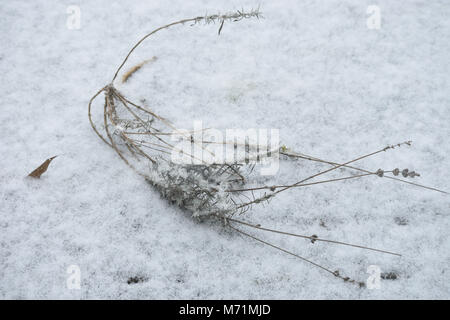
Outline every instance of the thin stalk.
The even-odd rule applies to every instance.
[[[278,250],[288,254],[306,262],[331,274],[336,277],[341,279],[346,282],[355,283],[361,287],[365,286],[363,282],[358,282],[354,280],[347,277],[341,276],[337,270],[333,271],[328,268],[321,265],[301,256],[283,248],[278,246],[256,237],[245,232],[230,225],[227,226],[229,227],[237,232],[242,234],[254,240]]]
[[[295,154],[283,152],[281,150],[280,154],[282,154],[291,157],[299,158],[312,161],[324,163],[334,165],[339,165],[339,163],[334,162],[325,160],[311,156],[303,154]],[[399,178],[388,176],[383,176],[383,178],[385,178],[404,183],[416,186],[418,187],[445,194],[450,194],[449,192],[432,187],[427,186],[420,184],[404,180]],[[356,170],[363,172],[370,173],[371,171],[357,167],[347,165],[343,165],[343,167]]]
[[[243,221],[231,218],[227,218],[228,221],[234,222],[253,228],[264,231],[285,235],[302,238],[311,240],[313,242],[318,241],[337,244],[342,245],[354,247],[364,249],[378,252],[398,256],[402,256],[401,254],[388,251],[380,249],[373,248],[365,246],[359,245],[338,241],[326,239],[319,238],[315,236],[308,236],[299,234],[291,233],[273,229],[265,228],[258,225],[254,225]]]

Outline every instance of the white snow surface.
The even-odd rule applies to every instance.
[[[244,230],[360,281],[368,279],[367,267],[377,264],[383,273],[396,272],[397,280],[381,280],[381,289],[360,288],[346,283],[309,264],[261,244],[212,221],[200,223],[167,202],[95,135],[88,122],[87,104],[91,96],[108,83],[127,52],[138,39],[155,28],[183,18],[260,6],[264,19],[225,23],[220,36],[216,35],[219,25],[184,25],[165,30],[150,38],[132,55],[124,70],[155,55],[158,59],[135,73],[128,83],[117,87],[136,102],[144,97],[152,109],[185,129],[196,119],[220,128],[280,128],[281,143],[292,149],[341,163],[394,143],[413,140],[412,146],[388,151],[357,163],[370,170],[408,168],[422,174],[413,181],[449,191],[450,81],[450,3],[446,1],[341,0],[325,1],[113,1],[37,1],[1,1],[0,6],[0,92],[0,160],[0,298],[7,299],[320,299],[450,299],[450,196],[375,177],[301,188],[281,193],[267,206],[257,206],[240,218],[262,226],[387,249],[402,254],[402,258],[359,249],[270,234],[240,226]],[[280,169],[280,179],[293,182],[328,167],[298,161]],[[381,8],[381,29],[372,31],[366,27],[367,5],[376,4]],[[68,5],[78,5],[81,10],[81,30],[69,30],[66,25]],[[81,270],[81,289],[69,289],[67,268],[76,264]],[[27,174],[49,157],[58,155],[41,179],[26,178]],[[94,117],[101,120],[100,104],[95,104]],[[138,283],[128,283],[130,278],[139,278]]]

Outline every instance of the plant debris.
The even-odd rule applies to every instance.
[[[197,24],[201,21],[207,23],[220,23],[219,34],[225,21],[233,22],[248,18],[257,18],[261,16],[259,10],[253,10],[247,14],[243,11],[227,14],[208,15],[182,20],[157,28],[140,39],[127,55],[116,71],[112,81],[97,92],[89,101],[88,114],[92,128],[102,141],[112,148],[125,163],[157,189],[162,196],[196,218],[209,218],[218,220],[226,227],[267,246],[288,254],[321,269],[346,282],[356,284],[360,287],[364,287],[364,283],[350,278],[342,274],[246,232],[241,228],[248,227],[259,232],[269,232],[306,239],[312,242],[330,243],[369,250],[397,256],[401,254],[384,250],[338,241],[319,238],[317,235],[308,236],[267,228],[235,218],[235,215],[241,215],[256,206],[266,204],[280,193],[288,190],[341,181],[376,176],[447,194],[447,192],[397,178],[400,169],[389,170],[369,170],[354,166],[355,162],[405,145],[410,146],[411,141],[390,145],[347,161],[338,163],[291,151],[286,146],[258,154],[258,159],[280,154],[289,159],[300,159],[327,165],[327,169],[306,177],[294,183],[273,185],[263,185],[253,178],[253,166],[246,161],[225,162],[220,164],[200,162],[193,164],[173,163],[171,156],[178,154],[197,161],[196,155],[177,148],[166,138],[176,134],[179,139],[187,142],[191,146],[199,146],[205,151],[210,152],[208,148],[211,142],[206,139],[196,139],[192,132],[181,132],[169,121],[147,107],[131,101],[114,86],[114,81],[131,54],[142,42],[155,33],[173,26],[188,23]],[[102,92],[104,96],[102,126],[103,132],[99,130],[92,117],[91,110],[94,101]],[[349,170],[352,174],[342,177],[310,181],[329,172],[337,172],[337,169]],[[124,75],[123,81],[127,81],[133,73],[140,69],[145,62],[134,67]],[[246,142],[244,146],[245,151],[259,151],[259,147]],[[410,173],[406,168],[401,174],[406,178],[420,176],[414,172]],[[230,148],[239,149],[243,147],[233,142]],[[225,147],[230,147],[230,142],[223,142]]]
[[[54,156],[46,160],[38,167],[34,170],[28,175],[29,177],[38,178],[38,179],[40,178],[42,174],[46,172],[52,160],[56,158],[58,156]]]
[[[142,276],[135,276],[128,278],[127,283],[128,284],[130,285],[133,284],[141,283],[147,281],[147,278]]]
[[[146,64],[157,60],[157,58],[158,57],[154,56],[150,59],[144,60],[144,61],[136,65],[127,71],[122,77],[122,83],[125,83],[133,74],[139,70]]]

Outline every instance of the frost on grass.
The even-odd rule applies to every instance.
[[[149,182],[155,186],[162,196],[172,203],[190,212],[194,217],[214,215],[225,218],[232,215],[236,210],[235,205],[230,194],[227,190],[234,185],[229,180],[228,175],[218,173],[217,171],[221,170],[220,166],[193,165],[187,166],[181,166],[166,161],[162,161],[151,165],[149,172]]]

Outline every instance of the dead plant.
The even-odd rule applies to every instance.
[[[278,194],[287,190],[315,185],[373,176],[408,184],[443,193],[444,191],[414,183],[397,177],[401,173],[406,179],[420,175],[407,169],[401,171],[397,168],[392,170],[368,170],[354,166],[355,162],[405,145],[410,146],[410,141],[384,147],[378,150],[341,163],[325,160],[302,153],[294,152],[283,146],[274,150],[258,151],[258,158],[276,154],[284,158],[299,159],[317,162],[330,167],[291,184],[269,185],[252,185],[251,180],[254,166],[246,163],[204,163],[193,154],[184,152],[183,156],[195,158],[197,164],[176,164],[169,159],[174,152],[183,153],[169,139],[172,135],[176,135],[208,153],[212,152],[207,148],[212,142],[194,138],[194,132],[181,132],[168,120],[162,117],[147,106],[131,101],[115,88],[114,81],[132,53],[140,44],[156,32],[181,24],[219,23],[219,35],[225,22],[234,22],[245,19],[262,17],[258,9],[249,12],[239,11],[227,14],[206,15],[178,21],[158,28],[147,34],[134,45],[116,71],[111,82],[98,91],[89,101],[89,120],[95,133],[118,154],[123,161],[151,184],[168,200],[198,218],[213,218],[223,222],[224,226],[254,240],[298,258],[323,270],[344,281],[364,286],[364,282],[354,280],[332,269],[325,267],[281,247],[266,241],[242,229],[248,228],[262,232],[276,233],[288,236],[303,238],[313,243],[320,242],[349,246],[399,256],[400,254],[384,250],[338,241],[320,238],[316,235],[301,235],[263,227],[259,224],[247,222],[238,217],[256,205],[267,203]],[[93,121],[91,111],[92,103],[102,92],[104,96],[102,131]],[[352,175],[336,178],[310,181],[340,168],[352,172]],[[123,81],[127,81],[131,75],[143,66],[146,60],[123,75]],[[243,147],[247,150],[257,148],[247,142]],[[236,149],[238,145],[231,145]]]

